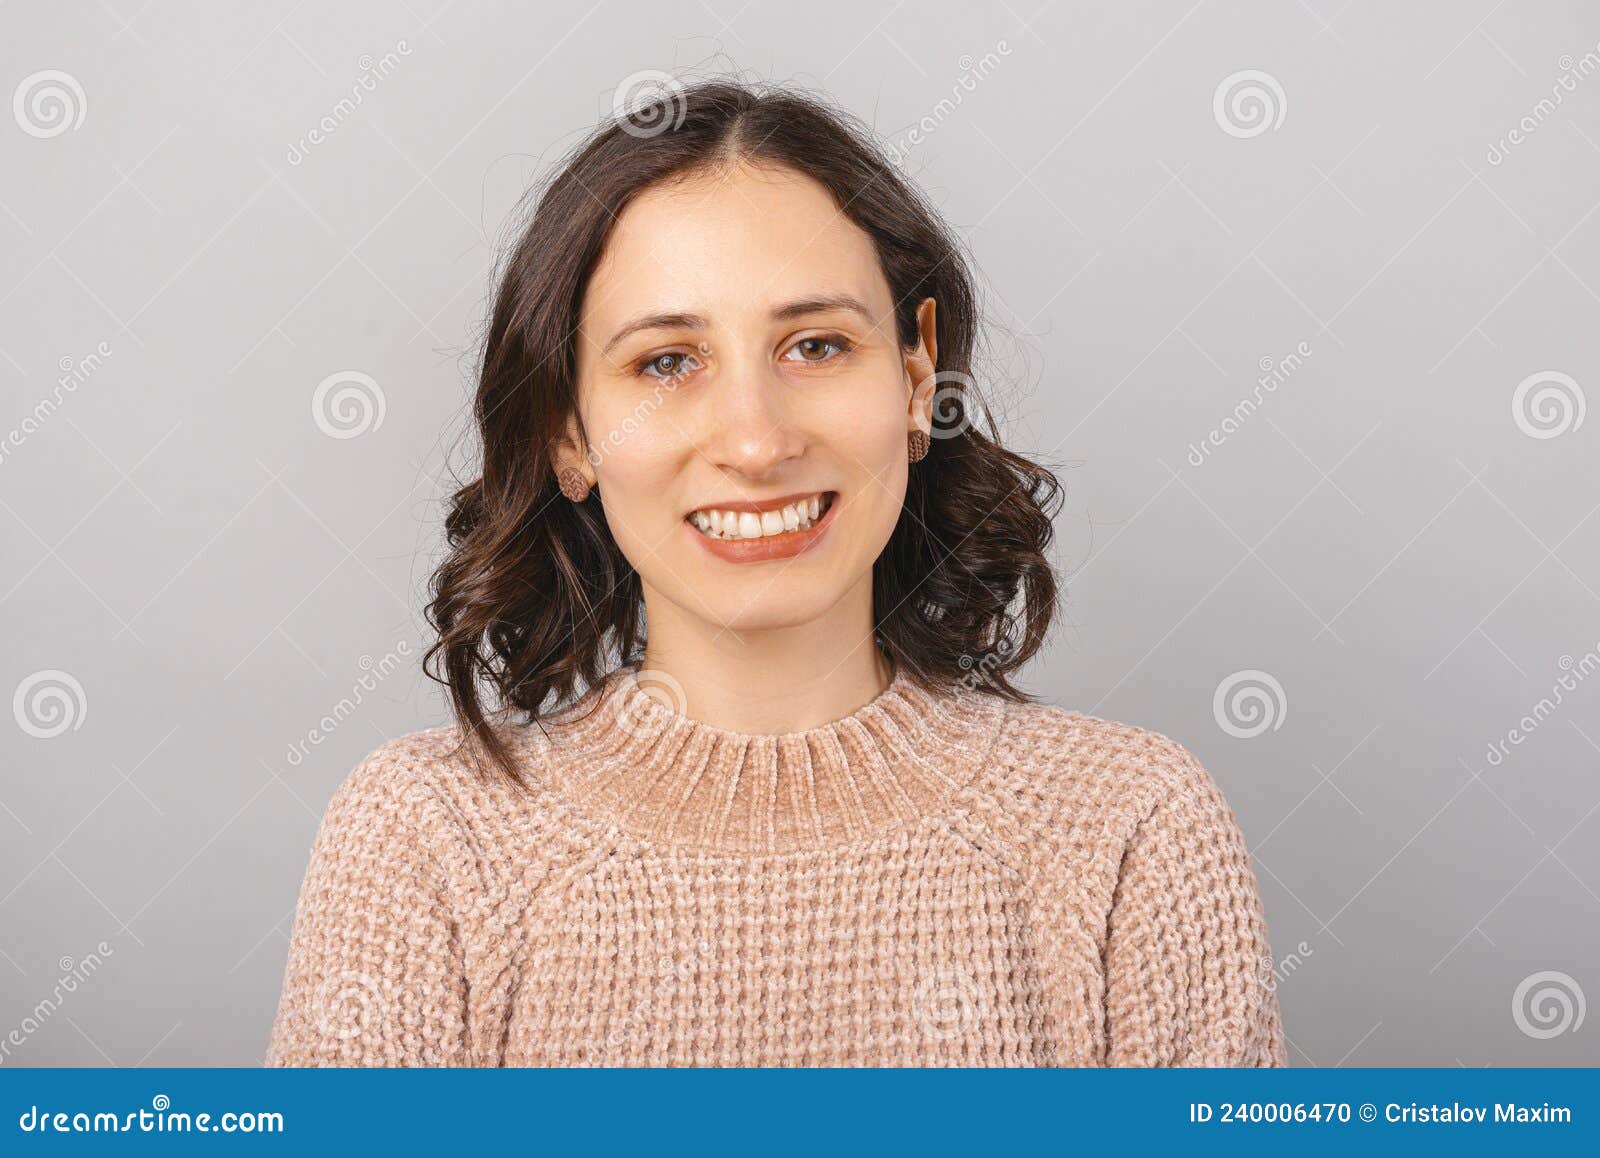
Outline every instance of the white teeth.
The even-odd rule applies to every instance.
[[[753,539],[810,529],[824,511],[823,496],[819,494],[779,509],[760,513],[724,511],[713,509],[692,512],[689,519],[701,532],[713,538],[726,539]]]

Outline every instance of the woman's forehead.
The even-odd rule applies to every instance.
[[[882,313],[889,308],[889,292],[870,236],[840,211],[830,192],[814,179],[792,170],[740,165],[652,187],[630,202],[614,227],[583,302],[585,323],[598,329],[643,310],[764,315],[776,304],[822,294],[850,294]]]

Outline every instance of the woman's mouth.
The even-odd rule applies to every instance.
[[[783,505],[758,511],[722,509],[711,507],[693,511],[686,518],[703,534],[710,538],[724,540],[754,540],[807,530],[819,521],[833,501],[835,492],[826,491],[812,494]]]
[[[734,562],[757,562],[794,556],[814,546],[830,523],[838,492],[824,491],[796,497],[777,505],[756,504],[764,509],[734,509],[712,506],[695,510],[683,517],[685,524],[707,549],[724,560]]]

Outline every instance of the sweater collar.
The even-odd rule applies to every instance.
[[[691,718],[663,700],[635,663],[618,669],[570,706],[545,717],[544,767],[559,789],[585,813],[645,841],[716,852],[771,853],[836,847],[888,834],[943,810],[958,792],[981,771],[1007,712],[1007,701],[964,685],[931,691],[916,684],[900,669],[884,691],[851,714],[818,727],[786,733],[737,733]]]

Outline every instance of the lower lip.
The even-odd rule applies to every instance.
[[[790,532],[758,539],[714,539],[702,533],[686,519],[684,527],[707,550],[722,560],[733,563],[756,563],[795,557],[816,547],[828,530],[840,505],[839,496],[835,494],[831,505],[808,530]]]

